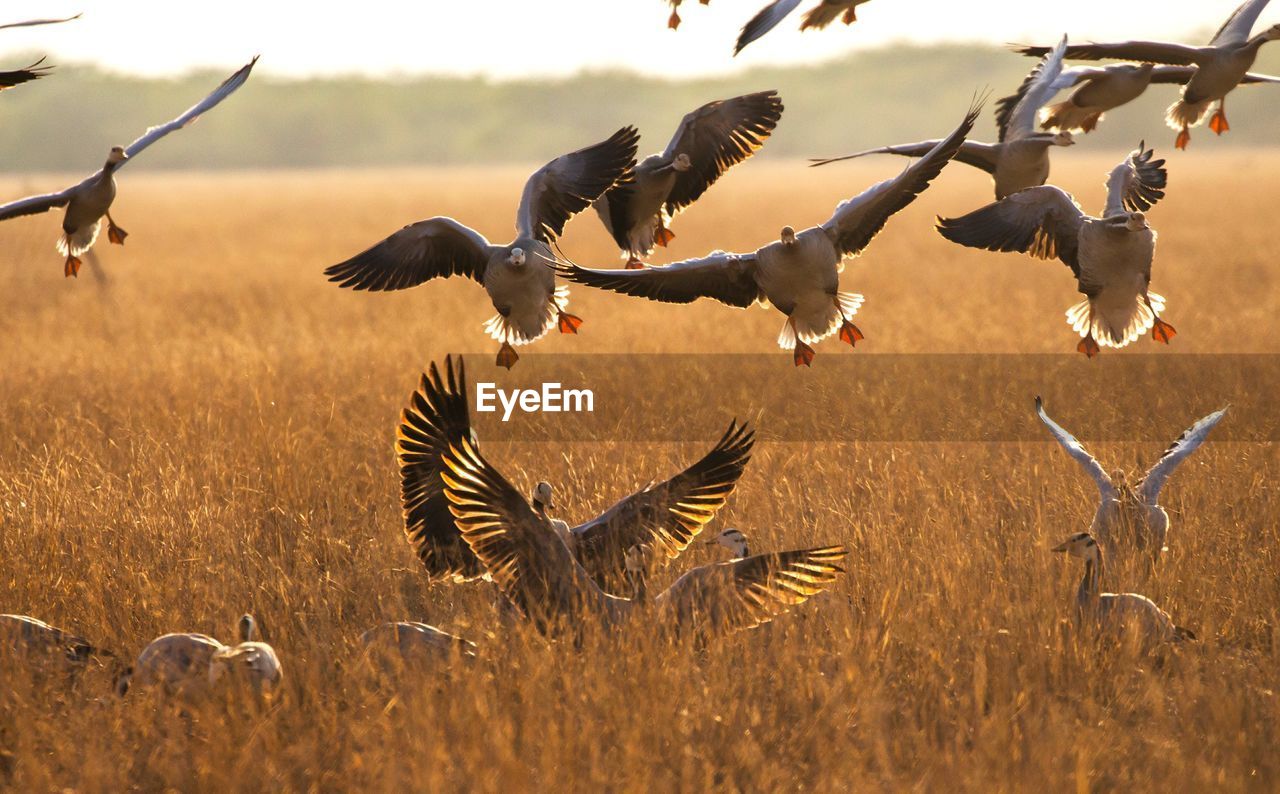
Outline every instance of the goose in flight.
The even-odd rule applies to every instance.
[[[0,614],[0,647],[8,647],[21,656],[34,660],[54,660],[74,666],[82,666],[95,656],[115,656],[111,652],[94,646],[86,639],[37,619],[24,615]]]
[[[861,254],[892,216],[913,202],[961,148],[981,108],[980,103],[973,104],[957,128],[896,177],[887,180],[840,204],[827,222],[798,232],[791,226],[783,227],[779,240],[745,255],[716,250],[707,256],[658,267],[647,266],[637,270],[593,270],[566,263],[556,268],[568,280],[603,289],[667,303],[690,303],[704,296],[741,309],[766,301],[787,316],[777,344],[792,351],[795,366],[810,366],[815,352],[810,345],[834,334],[851,346],[865,337],[850,319],[863,303],[863,295],[839,291],[839,275],[844,258]]]
[[[22,69],[6,71],[0,71],[0,91],[9,88],[38,79],[48,74],[52,67],[43,65],[45,59],[41,58],[32,64]],[[0,30],[14,28],[63,23],[77,19],[82,15],[78,14],[71,17],[59,19],[38,19],[0,25]]]
[[[1052,148],[1074,145],[1074,140],[1070,132],[1046,133],[1036,130],[1036,119],[1040,109],[1059,91],[1054,86],[1062,69],[1063,54],[1066,50],[1066,37],[1027,76],[1016,94],[999,102],[996,109],[998,140],[995,144],[966,140],[954,159],[985,171],[992,176],[996,199],[1001,199],[1023,189],[1046,184],[1050,171],[1049,153]],[[918,143],[880,147],[840,157],[812,160],[811,165],[818,166],[879,153],[887,153],[918,158],[933,150],[939,141],[932,140]]]
[[[1074,535],[1051,550],[1084,560],[1085,570],[1076,595],[1076,617],[1079,624],[1099,631],[1113,638],[1131,636],[1140,644],[1145,646],[1196,639],[1194,632],[1175,624],[1168,614],[1147,597],[1134,593],[1108,593],[1100,591],[1105,570],[1103,552],[1100,544],[1090,533],[1082,532]]]
[[[555,509],[550,483],[538,482],[532,496],[533,510],[550,524],[589,576],[605,590],[616,590],[625,578],[623,554],[633,545],[644,544],[668,561],[681,554],[726,503],[749,461],[754,439],[753,431],[734,422],[709,453],[665,482],[652,484],[623,499],[593,519],[573,527],[548,515]],[[431,580],[469,581],[485,577],[487,568],[458,532],[441,476],[447,471],[445,460],[454,434],[464,427],[475,450],[480,443],[470,432],[469,408],[465,400],[465,375],[461,358],[455,368],[448,358],[443,373],[432,363],[402,414],[395,447],[401,470],[402,499],[406,538],[415,549]]]
[[[82,263],[80,258],[96,241],[103,216],[107,221],[109,242],[123,245],[127,233],[115,223],[109,212],[116,195],[115,174],[145,149],[170,133],[190,125],[233,93],[246,82],[256,61],[256,56],[206,97],[173,120],[150,129],[126,147],[116,146],[112,148],[102,169],[81,182],[60,192],[30,197],[0,206],[0,221],[22,216],[41,213],[66,206],[62,227],[64,232],[57,242],[57,250],[65,256],[64,276],[77,276]]]
[[[1271,26],[1257,35],[1251,35],[1254,25],[1270,0],[1246,0],[1232,14],[1206,46],[1198,47],[1172,43],[1145,41],[1074,45],[1067,50],[1066,57],[1072,59],[1094,60],[1115,59],[1187,67],[1191,69],[1180,99],[1168,109],[1166,120],[1171,129],[1178,130],[1175,146],[1184,150],[1190,142],[1189,128],[1202,123],[1214,101],[1219,105],[1209,122],[1210,129],[1219,135],[1229,130],[1225,109],[1225,96],[1246,80],[1262,45],[1280,38],[1280,24]],[[1018,49],[1022,54],[1039,57],[1049,50],[1044,47],[1026,46]]]
[[[1165,298],[1148,290],[1157,236],[1148,224],[1145,213],[1163,196],[1168,177],[1162,160],[1153,160],[1153,152],[1142,144],[1113,169],[1107,183],[1107,202],[1101,217],[1087,216],[1068,193],[1052,185],[1029,188],[961,217],[937,220],[937,229],[943,237],[964,246],[992,251],[1027,253],[1039,259],[1057,258],[1069,266],[1085,299],[1066,311],[1068,322],[1081,338],[1076,349],[1092,359],[1103,347],[1122,348],[1150,330],[1154,339],[1167,345],[1177,331],[1159,316],[1165,305]]]
[[[576,333],[583,320],[566,312],[569,291],[557,287],[551,264],[557,260],[550,246],[560,237],[567,222],[611,188],[633,166],[639,134],[633,127],[624,127],[602,142],[556,158],[534,173],[526,183],[516,217],[516,239],[505,245],[492,245],[482,234],[451,218],[438,216],[409,225],[366,250],[323,271],[330,280],[345,288],[375,291],[408,289],[435,278],[462,275],[483,285],[498,313],[485,324],[486,331],[501,344],[496,363],[509,369],[519,358],[513,346],[532,343],[557,327],[561,333]]]
[[[1196,72],[1195,67],[1181,66],[1160,66],[1150,63],[1121,63],[1103,66],[1065,68],[1055,86],[1058,90],[1075,89],[1066,100],[1046,106],[1040,112],[1041,130],[1090,133],[1095,129],[1107,112],[1131,102],[1143,94],[1149,85],[1160,84],[1186,85]],[[1280,83],[1280,77],[1249,73],[1241,81],[1242,85]]]
[[[695,201],[730,168],[752,156],[771,135],[783,111],[783,104],[775,91],[766,91],[708,103],[687,114],[664,151],[644,158],[593,204],[595,210],[620,249],[628,256],[627,268],[639,268],[642,257],[650,256],[655,245],[666,246],[675,236],[668,227],[673,219]]]
[[[762,9],[743,27],[734,49],[735,56],[751,43],[765,35],[800,6],[802,0],[775,0]],[[870,0],[822,0],[805,15],[800,27],[802,31],[812,28],[821,30],[839,18],[847,26],[856,21],[856,7]]]
[[[1168,514],[1158,501],[1161,490],[1175,469],[1203,443],[1210,432],[1226,414],[1226,409],[1219,410],[1199,420],[1179,436],[1136,484],[1131,484],[1124,470],[1117,470],[1109,475],[1076,438],[1049,417],[1037,395],[1035,412],[1065,451],[1080,464],[1099,488],[1099,502],[1090,529],[1091,533],[1101,538],[1113,549],[1124,540],[1157,559],[1165,549],[1170,523]]]

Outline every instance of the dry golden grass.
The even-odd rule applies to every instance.
[[[796,371],[774,344],[781,316],[706,303],[676,308],[574,288],[572,310],[587,319],[580,336],[545,339],[509,374],[494,371],[480,322],[492,312],[475,284],[441,282],[396,295],[356,295],[327,285],[318,271],[416,218],[449,213],[505,241],[524,170],[211,175],[124,174],[115,216],[132,234],[126,248],[98,246],[111,282],[65,281],[51,244],[59,223],[52,215],[0,225],[0,611],[34,614],[129,655],[164,631],[204,631],[227,639],[241,611],[257,613],[286,665],[285,693],[265,714],[215,703],[180,716],[141,698],[114,699],[107,670],[93,670],[73,688],[12,673],[0,687],[0,775],[22,790],[139,788],[704,790],[963,789],[1274,789],[1280,785],[1280,540],[1274,447],[1239,440],[1274,421],[1269,387],[1213,374],[1135,395],[1108,395],[1099,362],[1076,361],[1062,311],[1077,299],[1065,266],[954,248],[929,229],[932,213],[959,214],[990,198],[984,175],[955,166],[844,272],[844,286],[869,296],[858,320],[869,340],[855,352],[824,342],[812,372]],[[677,423],[693,438],[713,437],[732,415],[789,424],[788,441],[763,441],[720,522],[743,527],[761,550],[842,540],[853,550],[839,586],[774,625],[696,650],[626,634],[572,650],[502,625],[485,587],[426,586],[401,531],[392,447],[396,417],[426,362],[468,351],[472,374],[531,383],[556,362],[532,353],[765,353],[777,360],[761,384],[733,359],[685,358],[692,387],[651,378],[671,365],[636,365],[631,381],[591,383],[618,432],[566,445],[507,440],[537,435],[538,418],[482,426],[487,453],[522,488],[541,476],[556,482],[567,517],[583,517],[705,449],[706,443],[638,443]],[[1147,462],[1205,406],[1236,405],[1216,437],[1176,474],[1164,496],[1174,518],[1173,555],[1149,582],[1111,581],[1112,589],[1142,588],[1203,640],[1155,659],[1098,651],[1077,637],[1068,620],[1079,569],[1046,549],[1092,516],[1092,486],[1033,423],[1030,390],[1004,396],[997,382],[963,386],[1003,395],[973,409],[1016,418],[1006,444],[949,436],[941,406],[895,402],[921,384],[850,384],[851,396],[806,391],[824,369],[884,353],[1064,353],[1052,406],[1069,426],[1144,442],[1093,444],[1107,463]],[[1279,292],[1273,256],[1274,223],[1276,155],[1217,154],[1205,138],[1174,160],[1169,198],[1151,214],[1161,236],[1154,281],[1180,334],[1169,351],[1141,341],[1143,353],[1275,353]],[[757,247],[783,226],[824,221],[837,201],[900,169],[901,161],[871,160],[817,171],[765,162],[737,170],[676,225],[672,257]],[[366,627],[391,619],[424,619],[477,641],[482,659],[389,689],[360,670],[355,640]],[[1058,158],[1060,183],[1096,211],[1111,162],[1080,147]],[[874,443],[824,424],[835,416],[906,416],[927,429]],[[616,261],[592,217],[573,223],[564,250],[583,264]],[[54,177],[2,182],[3,196],[62,184]],[[1063,390],[1073,374],[1099,391],[1085,402]],[[717,557],[697,546],[681,565]],[[828,440],[803,443],[804,424]]]

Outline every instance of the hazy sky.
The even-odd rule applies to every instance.
[[[686,0],[680,10],[685,23],[674,34],[664,26],[670,9],[663,0],[365,0],[355,3],[299,2],[295,0],[220,0],[216,2],[145,0],[6,0],[0,4],[0,22],[85,12],[81,19],[64,25],[0,31],[0,56],[36,50],[49,53],[53,62],[92,61],[116,70],[147,74],[175,73],[194,67],[238,65],[257,52],[263,55],[260,72],[294,76],[342,73],[455,73],[508,77],[526,74],[563,75],[585,68],[624,68],[659,76],[722,73],[757,65],[809,62],[896,41],[1047,41],[1064,31],[1081,40],[1150,37],[1184,40],[1213,31],[1234,9],[1237,0],[1164,0],[1155,14],[1150,3],[1085,0],[1058,3],[1030,0],[873,0],[860,8],[856,25],[799,33],[800,10],[736,59],[729,57],[738,29],[766,0],[713,0],[709,6]],[[1262,23],[1280,20],[1280,5],[1264,14]],[[818,1],[804,0],[802,11]]]

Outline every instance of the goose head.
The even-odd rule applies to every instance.
[[[1129,214],[1125,221],[1125,228],[1131,232],[1137,232],[1145,230],[1149,228],[1146,219],[1145,213],[1138,211]]]
[[[671,165],[672,169],[679,173],[683,173],[689,171],[692,167],[692,162],[688,154],[682,152],[676,156]]]
[[[1054,134],[1050,143],[1054,146],[1060,146],[1064,147],[1074,145],[1075,141],[1071,132],[1064,130]]]
[[[736,528],[726,528],[714,538],[708,541],[708,545],[721,545],[730,550],[734,558],[744,558],[749,556],[749,550],[748,541],[744,533]]]
[[[796,233],[793,227],[789,226],[785,226],[781,229],[780,236],[780,240],[783,245],[789,246],[795,244],[796,240]]]
[[[532,493],[532,504],[535,511],[542,515],[546,515],[556,508],[553,501],[552,486],[547,481],[539,481],[535,486]]]
[[[507,260],[508,265],[519,268],[525,265],[527,260],[526,253],[523,248],[515,247],[510,250]]]
[[[123,146],[114,146],[110,151],[106,163],[106,168],[111,169],[128,160],[129,156]]]
[[[1098,547],[1097,542],[1089,532],[1080,532],[1071,536],[1061,543],[1050,550],[1054,552],[1066,553],[1074,557],[1085,559],[1096,558]]]
[[[238,620],[237,631],[240,642],[249,642],[255,640],[257,636],[257,625],[256,621],[252,615],[246,613]]]

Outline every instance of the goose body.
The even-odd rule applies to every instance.
[[[113,655],[107,651],[97,648],[84,638],[35,618],[23,615],[0,614],[0,648],[7,647],[17,656],[36,663],[42,663],[46,661],[81,666],[94,656]]]
[[[562,333],[576,333],[583,320],[566,312],[567,290],[557,287],[551,265],[557,260],[550,247],[561,235],[567,222],[615,185],[633,165],[638,137],[634,128],[624,127],[605,141],[556,158],[534,173],[526,183],[516,215],[516,239],[507,245],[494,245],[478,232],[453,219],[441,216],[411,224],[362,252],[323,271],[330,280],[347,289],[376,291],[408,289],[439,277],[467,276],[483,286],[498,314],[485,323],[485,331],[501,343],[496,364],[509,368],[519,359],[514,347],[540,339],[555,327]]]
[[[369,655],[384,663],[389,659],[398,659],[401,664],[411,666],[449,660],[454,654],[466,658],[472,658],[476,656],[474,643],[425,623],[409,621],[383,623],[361,634],[360,641]]]
[[[209,661],[208,680],[211,687],[216,686],[224,680],[234,684],[248,686],[256,696],[271,696],[282,682],[282,667],[273,647],[257,638],[258,633],[256,620],[250,614],[244,614],[238,622],[238,644],[215,650]]]
[[[192,694],[197,691],[204,691],[207,686],[210,663],[216,653],[226,649],[225,645],[210,636],[196,633],[170,633],[157,638],[148,644],[139,655],[128,678],[120,682],[119,689],[122,694],[126,690],[158,687],[170,694]]]
[[[559,264],[556,269],[570,281],[661,302],[690,303],[704,296],[741,309],[765,301],[788,316],[777,343],[792,352],[796,366],[811,364],[815,350],[809,345],[834,334],[852,346],[864,336],[850,320],[863,303],[862,295],[839,291],[839,274],[844,258],[862,253],[891,217],[921,194],[961,148],[981,108],[975,104],[954,131],[896,177],[889,179],[838,205],[832,217],[822,224],[797,232],[790,225],[782,229],[778,240],[747,254],[716,251],[703,258],[635,270],[599,270]]]
[[[1168,177],[1161,160],[1153,160],[1153,152],[1140,144],[1109,176],[1106,208],[1100,217],[1086,215],[1070,195],[1050,184],[1026,189],[959,218],[938,220],[937,229],[945,238],[962,245],[985,250],[1026,253],[1041,259],[1057,258],[1069,266],[1085,299],[1067,310],[1067,321],[1082,339],[1076,349],[1092,358],[1102,347],[1123,348],[1150,330],[1154,339],[1167,344],[1177,331],[1159,316],[1166,303],[1161,295],[1148,291],[1157,239],[1144,214],[1163,196]]]

